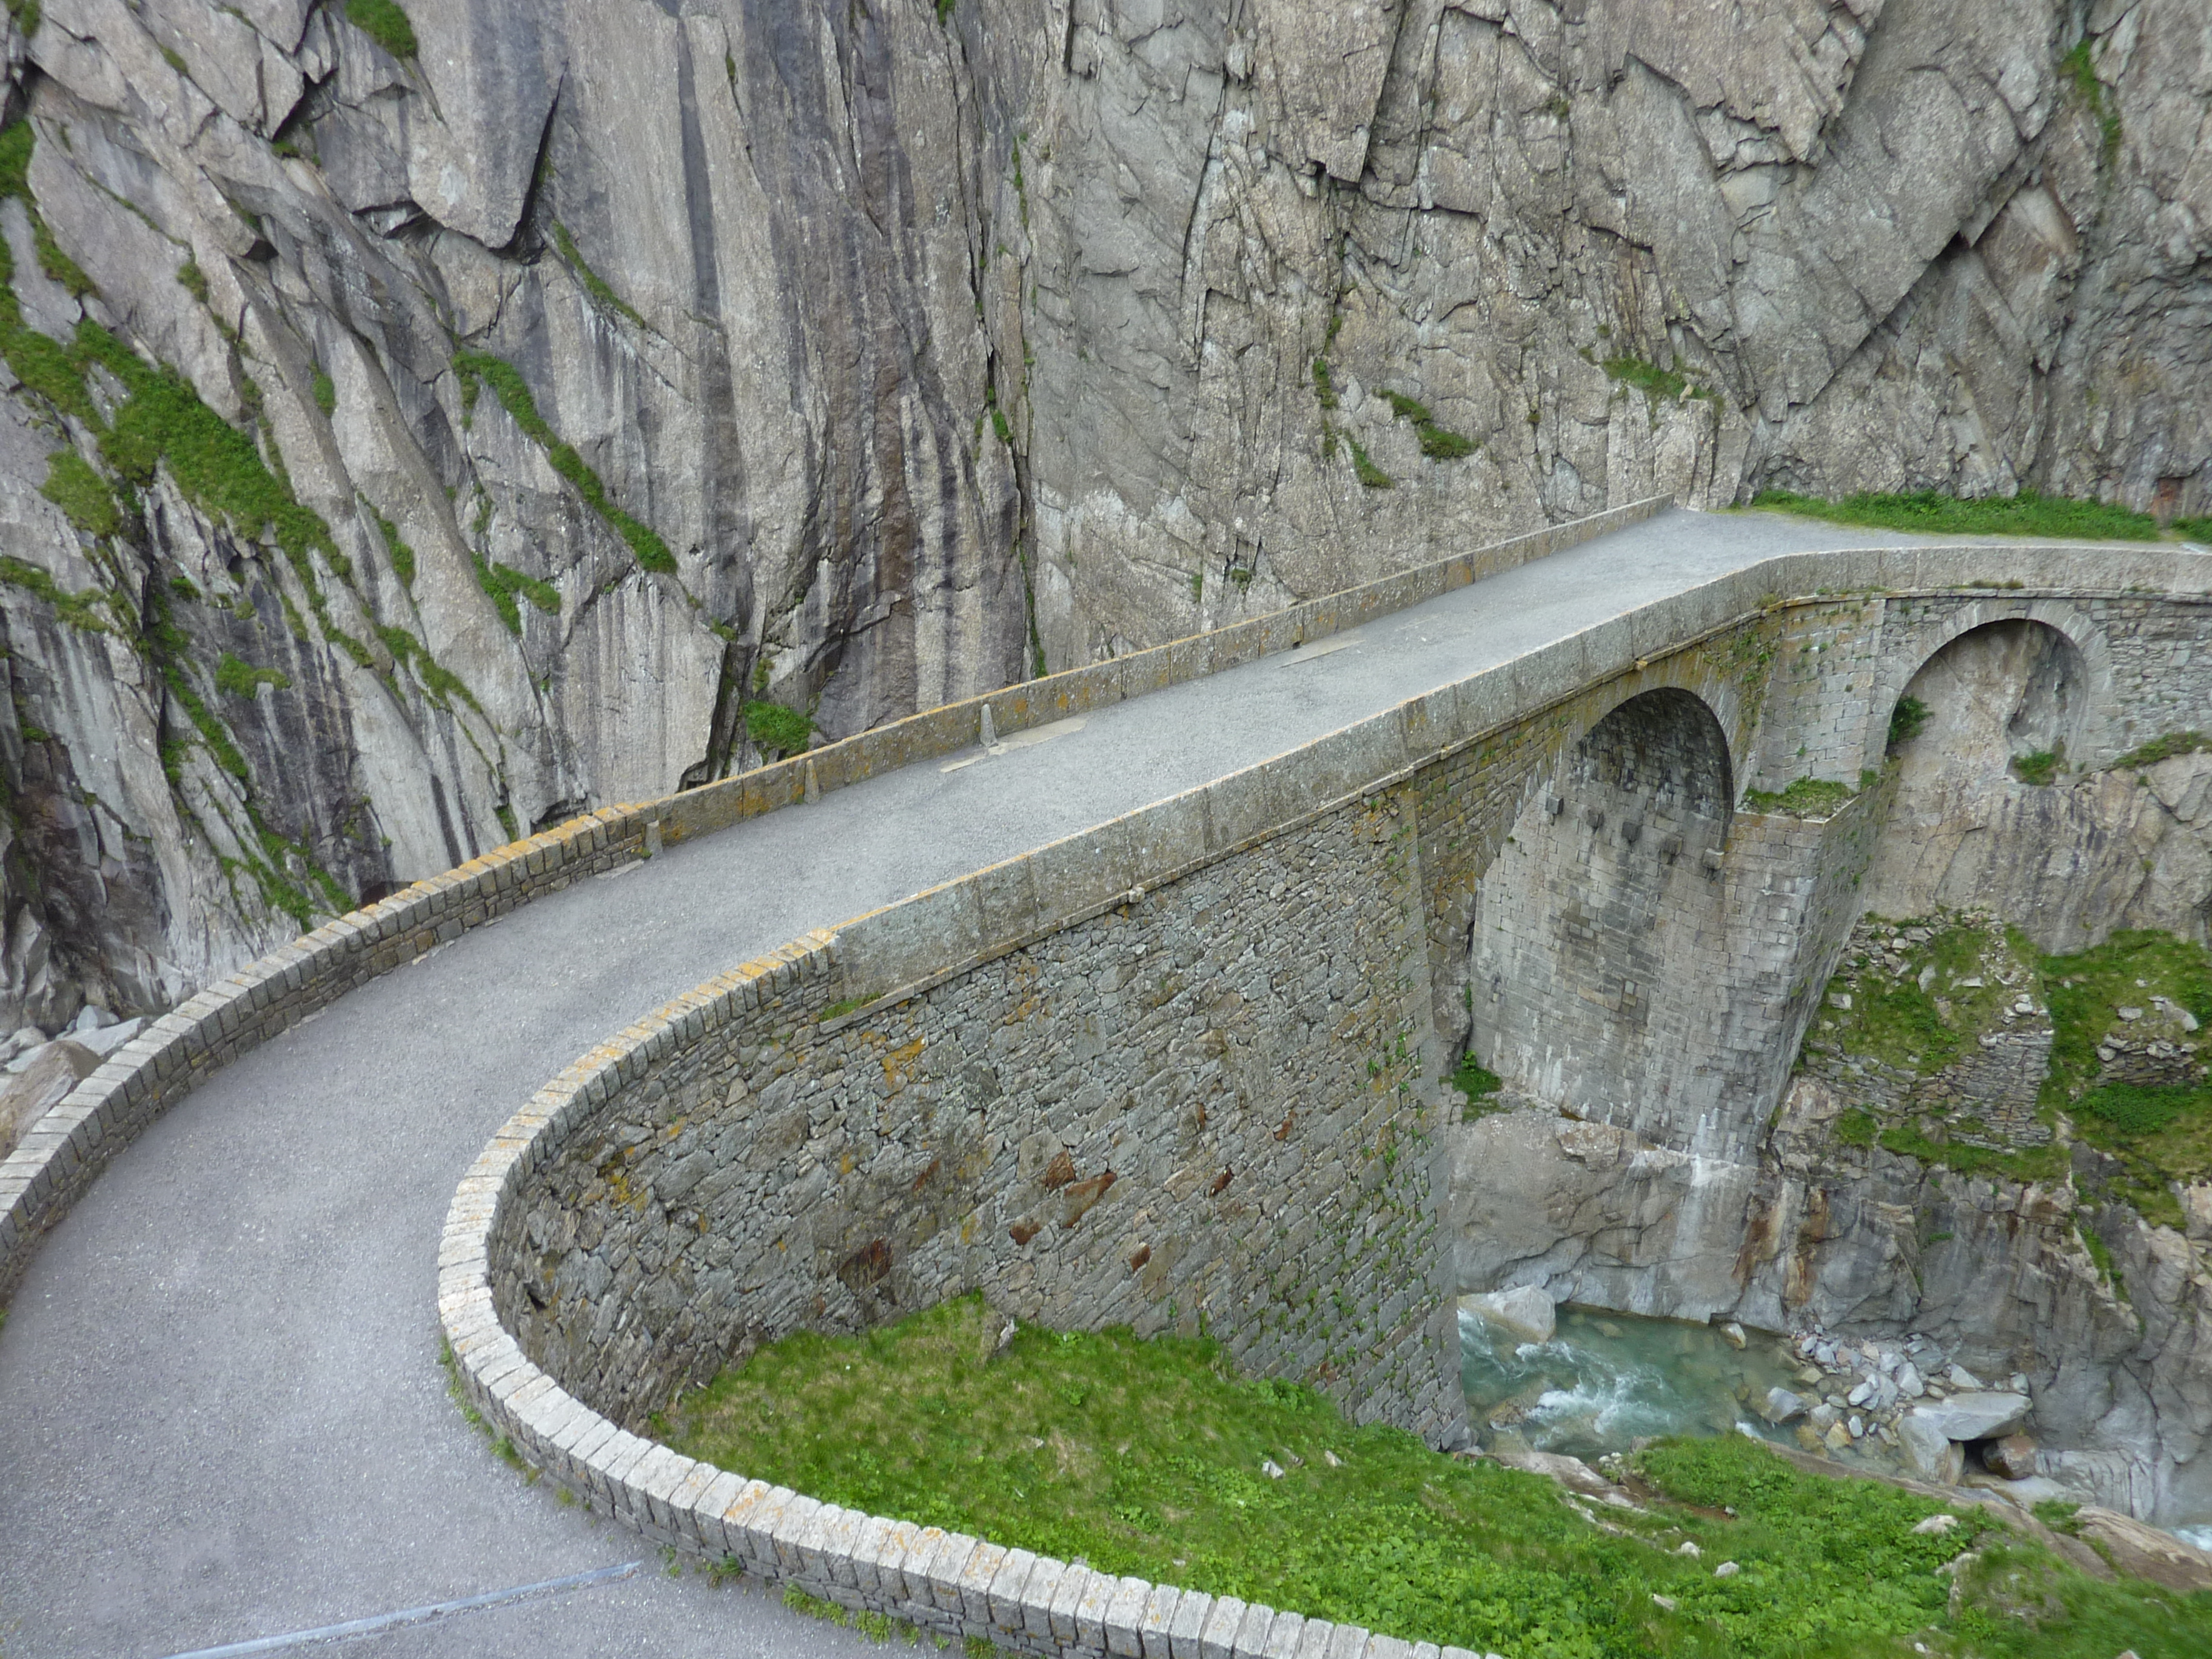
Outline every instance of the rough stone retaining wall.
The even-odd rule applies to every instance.
[[[701,1031],[635,1068],[503,1211],[489,1259],[496,1307],[526,1352],[593,1407],[629,1425],[756,1346],[799,1328],[859,1330],[979,1287],[994,1309],[1060,1329],[1121,1324],[1219,1337],[1246,1372],[1319,1379],[1357,1421],[1382,1419],[1452,1444],[1464,1419],[1427,1178],[1431,1116],[1420,1093],[1425,949],[1402,805],[1388,796],[1348,803],[1108,911],[1054,931],[1052,889],[1035,880],[1055,849],[1009,861],[969,879],[1007,905],[1000,924],[1030,942],[917,994],[858,1012],[851,1004],[880,988],[840,971],[893,913],[863,919],[793,963],[787,984],[742,970],[698,1010]]]
[[[317,929],[196,994],[123,1048],[33,1127],[0,1165],[0,1300],[13,1291],[40,1238],[116,1151],[206,1075],[359,984],[535,896],[623,861],[925,757],[950,753],[976,741],[983,705],[992,705],[996,729],[1006,733],[1197,678],[1326,635],[1650,518],[1670,500],[1661,496],[1468,552],[1229,628],[941,708],[769,767],[643,805],[607,808],[491,852]]]

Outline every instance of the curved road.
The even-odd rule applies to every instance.
[[[324,1626],[646,1559],[638,1575],[365,1636],[347,1650],[382,1656],[840,1654],[878,1651],[857,1636],[791,1614],[764,1595],[669,1572],[638,1537],[524,1483],[460,1417],[437,1361],[434,1249],[454,1185],[489,1136],[547,1078],[594,1042],[720,970],[793,938],[1236,769],[1665,595],[1778,553],[1914,541],[1769,515],[1672,513],[1319,643],[1101,711],[1077,732],[963,765],[927,762],[744,824],[541,900],[368,986],[216,1076],[123,1151],[41,1248],[0,1330],[0,1656],[147,1659]]]

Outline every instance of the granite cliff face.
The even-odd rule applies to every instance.
[[[1,222],[13,275],[0,411],[0,611],[11,698],[0,720],[8,815],[0,1022],[58,1023],[87,997],[126,1013],[167,1003],[300,925],[585,805],[652,794],[748,763],[747,699],[805,707],[832,734],[1661,489],[1717,504],[1747,487],[2051,489],[2182,513],[2212,510],[2212,435],[2203,398],[2212,45],[2191,2],[1480,0],[1352,4],[744,0],[417,3],[408,13],[307,0],[10,0]]]

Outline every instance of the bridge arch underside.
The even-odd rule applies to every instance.
[[[2024,617],[1983,623],[1959,633],[1927,657],[1899,694],[1898,706],[1910,714],[1889,729],[1908,734],[1893,745],[1893,799],[1865,879],[1865,909],[1899,919],[1970,907],[1987,909],[2021,927],[2045,950],[2067,952],[2100,944],[2116,926],[2156,926],[2205,937],[2202,903],[2171,915],[2140,829],[2145,806],[2132,778],[2108,774],[2082,781],[2073,769],[2097,758],[2100,741],[2094,659],[2065,632],[2046,621]]]
[[[1711,708],[1692,691],[1665,686],[1631,696],[1595,723],[1521,807],[1508,840],[1479,884],[1468,943],[1472,1049],[1518,1093],[1674,1145],[1688,1144],[1737,1078],[1719,1051],[1726,1014],[1720,976],[1698,968],[1727,932],[1727,892],[1720,874],[1731,817],[1735,773],[1726,735]]]

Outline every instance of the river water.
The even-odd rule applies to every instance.
[[[1500,1327],[1464,1308],[1459,1312],[1462,1380],[1477,1437],[1492,1449],[1530,1449],[1589,1457],[1628,1449],[1638,1438],[1672,1435],[1715,1435],[1743,1430],[1778,1443],[1796,1444],[1791,1431],[1770,1426],[1753,1407],[1775,1386],[1796,1387],[1799,1364],[1784,1339],[1754,1331],[1739,1351],[1717,1327],[1569,1306],[1559,1309],[1553,1339],[1543,1344],[1519,1343]]]

